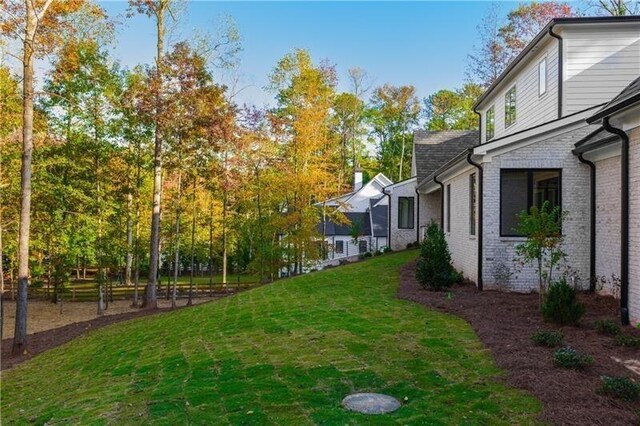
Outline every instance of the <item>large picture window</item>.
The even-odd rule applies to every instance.
[[[508,90],[505,96],[505,128],[511,126],[516,120],[516,86],[514,86]]]
[[[501,207],[500,230],[501,236],[522,236],[517,233],[518,223],[518,215],[523,211],[527,211],[534,205],[540,207],[547,200],[551,207],[561,206],[561,170],[557,169],[502,169],[500,194],[501,198]]]
[[[488,141],[492,139],[494,137],[495,133],[495,107],[493,106],[487,110],[486,115],[485,123],[486,129],[486,140]]]
[[[469,232],[472,236],[476,235],[476,212],[477,208],[476,185],[476,174],[474,173],[469,176],[469,215],[470,219],[469,226]]]
[[[414,225],[414,197],[399,197],[398,202],[398,229],[413,229]]]

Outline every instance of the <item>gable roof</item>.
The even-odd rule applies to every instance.
[[[626,16],[609,16],[587,17],[561,18],[554,18],[534,37],[532,41],[527,44],[517,57],[512,60],[505,69],[487,89],[474,104],[473,109],[477,109],[492,93],[521,61],[544,39],[552,36],[553,28],[557,25],[565,26],[579,24],[598,24],[607,23],[630,22],[640,22],[640,16],[634,15]]]
[[[602,127],[598,127],[574,145],[574,149],[572,152],[576,155],[583,154],[613,142],[620,142],[620,136],[608,132]]]
[[[461,152],[478,145],[479,141],[479,131],[452,131],[432,132],[422,131],[415,134],[414,139],[414,153],[415,159],[417,180],[419,183],[453,158]]]
[[[587,123],[594,123],[612,114],[630,106],[640,101],[640,76],[632,82],[621,92],[594,115],[587,119]]]

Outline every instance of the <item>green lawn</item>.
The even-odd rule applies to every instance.
[[[466,322],[395,298],[399,267],[416,255],[415,251],[382,256],[363,262],[274,283],[212,303],[107,327],[43,354],[2,375],[2,421],[8,423],[61,423],[253,424],[292,425],[317,424],[477,424],[534,424],[541,405],[533,397],[499,383],[501,373]],[[399,410],[391,415],[367,417],[343,410],[339,404],[345,395],[359,391],[385,392],[405,401]]]

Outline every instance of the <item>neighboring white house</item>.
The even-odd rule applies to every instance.
[[[323,235],[326,247],[324,260],[317,266],[321,267],[338,264],[341,259],[356,258],[361,254],[384,249],[387,245],[388,229],[388,198],[382,191],[393,182],[380,172],[363,186],[363,175],[361,169],[356,169],[354,175],[354,188],[351,192],[315,205],[324,209],[325,218],[318,226],[319,233]],[[335,211],[340,214],[331,214]]]
[[[447,162],[417,181],[421,211],[429,211],[434,218],[439,206],[441,220],[452,255],[454,265],[481,288],[487,287],[526,292],[537,289],[537,275],[531,266],[516,272],[514,268],[515,246],[525,239],[517,233],[517,213],[547,201],[569,212],[563,225],[564,249],[576,283],[584,289],[592,288],[596,277],[606,277],[604,291],[611,292],[620,287],[623,323],[640,321],[640,208],[640,173],[633,159],[640,160],[640,115],[637,103],[640,83],[636,80],[640,74],[640,16],[626,17],[565,18],[552,20],[493,83],[474,106],[480,117],[480,142],[470,149],[461,149]],[[415,161],[418,171],[424,159],[417,155]],[[588,123],[602,123],[603,131],[597,127]]]

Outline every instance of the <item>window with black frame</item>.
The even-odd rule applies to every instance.
[[[500,193],[501,198],[500,211],[500,236],[522,236],[517,233],[518,225],[518,215],[523,211],[527,211],[533,206],[541,207],[545,202],[549,202],[551,208],[561,205],[561,169],[502,169]]]
[[[492,139],[494,137],[495,133],[495,106],[493,106],[487,110],[486,115],[485,125],[486,129],[486,140],[488,141]]]
[[[398,229],[413,229],[414,225],[414,197],[399,197],[398,202]]]
[[[510,127],[516,120],[516,86],[514,86],[510,89],[509,89],[505,95],[505,128]]]
[[[342,254],[344,251],[344,241],[340,240],[336,241],[335,242],[334,249],[335,253],[340,254]]]

